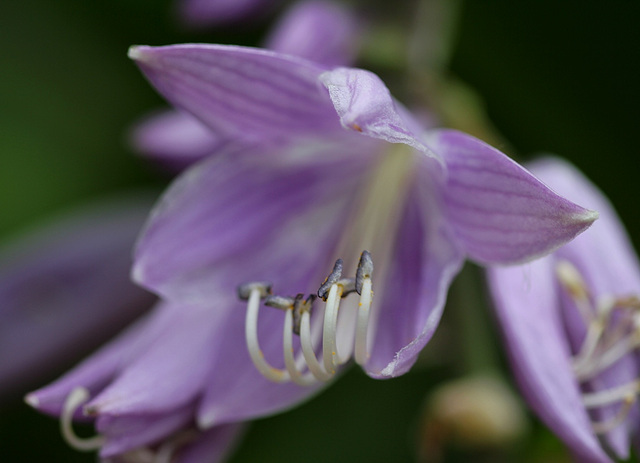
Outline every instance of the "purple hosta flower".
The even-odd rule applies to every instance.
[[[640,270],[637,259],[623,228],[612,207],[597,189],[570,165],[554,158],[532,164],[532,170],[560,193],[600,211],[600,220],[588,232],[558,250],[552,255],[522,267],[492,268],[489,272],[489,281],[496,305],[498,318],[503,329],[515,374],[530,405],[550,428],[563,439],[578,460],[586,462],[611,462],[603,447],[621,459],[628,458],[630,436],[638,436],[638,418],[637,395],[640,389],[637,359],[640,299]]]
[[[217,356],[215,372],[200,392],[196,420],[203,427],[272,412],[295,403],[334,375],[339,366],[353,357],[375,378],[395,377],[408,371],[438,325],[449,284],[467,257],[482,263],[517,263],[548,253],[587,228],[597,216],[553,193],[527,171],[495,149],[466,134],[450,130],[424,132],[403,107],[397,104],[378,77],[364,70],[326,67],[306,60],[269,51],[230,46],[180,45],[167,47],[133,47],[129,53],[163,96],[233,142],[183,173],[159,203],[138,243],[133,274],[136,280],[174,303],[207,306],[214,317],[225,316],[225,332],[211,348]],[[142,410],[123,390],[93,400],[89,405],[103,414],[132,413]],[[228,296],[238,288],[248,307],[247,316]],[[256,319],[261,297],[286,313],[270,308]],[[376,294],[369,314],[359,309],[368,307],[372,289]],[[262,373],[276,381],[261,380],[249,357]],[[334,270],[319,292],[318,288],[335,261]],[[318,292],[326,305],[307,297]],[[350,292],[361,281],[360,297]],[[291,339],[291,325],[301,334]],[[299,387],[295,382],[317,386]]]
[[[128,270],[131,264],[131,247],[152,203],[151,197],[137,195],[102,202],[81,208],[27,236],[5,245],[0,255],[0,396],[15,393],[22,394],[36,383],[54,374],[107,339],[152,305],[154,297],[131,283],[128,277]]]
[[[331,2],[312,0],[295,4],[277,23],[265,42],[264,47],[279,52],[299,56],[328,66],[347,65],[352,62],[359,44],[358,35],[359,27],[356,19],[349,10]],[[132,144],[137,151],[173,171],[178,171],[212,153],[229,140],[224,135],[212,130],[190,114],[182,111],[172,110],[148,116],[134,127]]]

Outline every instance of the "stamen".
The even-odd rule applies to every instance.
[[[323,335],[323,362],[326,373],[335,374],[335,369],[338,364],[338,360],[336,340],[337,328],[337,320],[342,290],[341,285],[333,284],[329,291],[325,308]]]
[[[355,352],[354,354],[356,363],[364,366],[368,360],[369,356],[367,346],[367,339],[369,320],[370,310],[373,298],[372,283],[371,278],[365,278],[362,283],[361,292],[360,290],[361,295],[359,303],[356,329],[355,348]]]
[[[257,369],[269,380],[280,383],[289,381],[291,378],[287,371],[273,367],[265,360],[264,355],[259,346],[258,335],[258,315],[261,297],[264,293],[262,286],[251,287],[248,299],[245,329],[245,336],[250,356]],[[284,303],[279,299],[279,295],[271,298],[271,304],[280,303]],[[291,298],[291,306],[294,302]]]
[[[589,301],[589,295],[587,290],[587,286],[577,268],[571,262],[564,260],[560,260],[556,266],[556,274],[560,282],[569,293],[574,301],[579,312],[586,324],[590,324],[596,315]]]
[[[637,400],[635,395],[630,394],[623,399],[623,402],[617,414],[609,420],[597,422],[592,422],[593,431],[597,434],[605,434],[611,431],[623,423],[627,418],[633,406]]]
[[[310,294],[305,300],[303,294],[299,294],[294,298],[271,294],[271,285],[267,283],[249,283],[238,288],[238,295],[247,301],[245,333],[249,353],[255,366],[266,378],[276,382],[293,381],[301,385],[310,385],[331,379],[336,373],[337,367],[347,362],[353,355],[358,363],[364,364],[368,360],[367,339],[370,311],[373,297],[371,275],[374,268],[370,253],[364,251],[361,256],[356,278],[342,278],[343,262],[341,258],[336,261],[332,271],[318,290],[318,295],[326,301],[323,317],[322,332],[322,363],[318,359],[313,341],[321,335],[318,328],[311,334],[311,309],[316,296]],[[267,362],[259,346],[257,329],[260,298],[264,298],[264,304],[285,311],[283,338],[283,355],[286,369],[279,369],[272,366]],[[355,333],[348,339],[350,343],[343,347],[345,356],[339,355],[337,342],[338,321],[341,299],[358,290],[361,295],[357,312],[348,312],[350,318],[344,327],[355,327]],[[300,337],[301,352],[296,356],[293,347],[293,333]]]
[[[364,250],[361,255],[358,265],[356,275],[356,282],[355,284],[357,293],[362,296],[362,290],[365,279],[371,279],[373,271],[373,263],[371,255],[368,250]]]
[[[582,394],[583,404],[588,408],[594,408],[614,404],[623,400],[631,395],[637,395],[640,391],[640,379],[632,382],[613,388],[596,392]]]
[[[324,281],[318,290],[317,295],[325,301],[327,301],[329,289],[340,280],[342,274],[343,266],[343,261],[340,257],[335,263],[332,271]]]
[[[283,338],[283,349],[286,368],[292,380],[297,384],[304,386],[312,385],[317,383],[317,380],[311,372],[304,375],[298,370],[294,356],[294,352],[292,340],[294,324],[293,317],[294,310],[287,310],[285,316],[285,320]]]
[[[586,364],[580,368],[576,368],[576,373],[579,379],[585,379],[603,371],[614,364],[624,356],[631,353],[640,346],[640,333],[634,331],[632,334],[624,338],[604,351],[601,356]]]
[[[327,372],[317,359],[314,348],[312,344],[312,338],[310,330],[310,312],[303,312],[301,318],[301,332],[300,336],[301,346],[306,364],[314,377],[320,381],[327,381],[332,378],[335,374]]]
[[[65,401],[61,415],[60,422],[60,427],[62,435],[66,442],[73,448],[80,451],[94,451],[101,448],[105,441],[104,436],[98,435],[91,438],[82,438],[76,435],[72,427],[72,423],[73,415],[80,406],[88,401],[90,397],[89,391],[83,387],[76,387],[70,392]]]

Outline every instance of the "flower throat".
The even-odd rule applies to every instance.
[[[353,211],[337,245],[337,255],[346,257],[337,260],[332,271],[319,288],[316,295],[281,296],[272,294],[272,285],[267,282],[252,282],[238,286],[239,298],[247,301],[245,335],[249,354],[256,368],[268,379],[275,382],[292,382],[308,386],[333,378],[339,366],[346,363],[353,357],[358,364],[365,365],[369,356],[369,344],[373,343],[377,316],[373,301],[373,255],[379,265],[375,277],[380,288],[385,280],[401,215],[412,176],[415,157],[414,150],[402,144],[394,144],[389,151],[383,153],[364,183],[354,203]],[[265,305],[284,311],[283,345],[284,369],[273,367],[265,358],[258,341],[258,315],[261,300]],[[316,322],[311,328],[311,315],[316,297],[325,301],[322,327]],[[354,277],[343,277],[344,268],[355,268]],[[294,334],[299,337],[300,349],[296,356],[293,339]],[[355,297],[348,297],[356,292],[359,297],[357,305]],[[321,347],[313,346],[321,339]],[[340,313],[341,306],[348,306]],[[315,352],[321,353],[320,361]]]

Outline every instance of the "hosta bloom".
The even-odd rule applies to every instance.
[[[611,462],[607,451],[622,459],[628,457],[630,440],[638,435],[637,395],[640,391],[637,357],[640,301],[640,270],[637,259],[623,228],[612,207],[597,189],[571,166],[558,160],[549,159],[532,164],[531,169],[558,192],[599,211],[600,219],[590,230],[547,257],[522,267],[492,268],[489,272],[489,281],[496,306],[498,320],[502,326],[515,374],[530,405],[540,417],[568,446],[579,462]]]
[[[131,262],[131,247],[152,203],[150,197],[128,196],[124,198],[105,201],[80,208],[24,237],[4,245],[0,257],[0,397],[13,392],[22,394],[36,383],[57,372],[107,339],[151,306],[155,297],[131,283],[127,276]]]
[[[338,322],[326,322],[321,345],[319,332],[302,341],[317,352],[335,344],[332,354],[340,364],[350,357],[356,336],[362,337],[355,295],[346,298],[338,317],[339,291],[346,295],[362,251],[367,249],[376,265],[372,280],[376,295],[366,329],[366,354],[355,358],[372,377],[394,377],[407,371],[438,325],[449,283],[467,256],[481,263],[521,262],[549,252],[587,228],[596,215],[556,195],[533,176],[497,150],[463,133],[445,129],[423,133],[406,109],[396,103],[378,77],[365,70],[329,67],[275,52],[231,46],[183,45],[166,47],[132,47],[130,54],[153,84],[171,102],[235,141],[185,172],[161,200],[138,244],[133,275],[137,281],[169,300],[209,306],[213,312],[225,312],[236,332],[229,331],[217,348],[235,357],[204,394],[199,413],[202,423],[219,422],[237,414],[254,415],[273,408],[274,402],[260,401],[248,391],[273,390],[273,395],[286,394],[288,404],[300,394],[298,386],[246,380],[245,373],[237,373],[249,360],[246,352],[238,353],[245,334],[242,309],[227,300],[228,295],[244,282],[270,282],[240,293],[249,298],[249,314],[255,312],[255,297],[266,296],[268,285],[278,295],[314,294],[337,258],[341,258],[346,283],[336,276],[334,293],[326,292],[328,311]],[[289,315],[265,310],[254,331],[255,316],[247,316],[246,335],[250,351],[264,357],[284,382],[298,375],[282,359]],[[294,338],[297,367],[313,368],[313,358],[303,355]],[[294,296],[274,304],[299,315]],[[333,364],[323,358],[324,368],[315,378],[331,376]],[[323,317],[314,309],[310,324]],[[230,411],[234,402],[242,411]],[[259,353],[256,340],[264,340]]]

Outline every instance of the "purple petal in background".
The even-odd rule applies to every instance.
[[[37,380],[41,380],[97,346],[150,307],[154,298],[130,282],[128,276],[134,240],[150,208],[152,196],[133,195],[95,204],[73,212],[65,218],[41,229],[37,233],[5,246],[2,252],[0,274],[0,379],[3,394],[11,391],[24,393]]]
[[[490,268],[488,272],[490,287],[496,307],[497,318],[501,324],[514,373],[528,402],[546,424],[562,439],[581,462],[611,462],[610,458],[605,454],[592,430],[590,420],[583,405],[581,391],[573,375],[570,349],[560,318],[560,303],[554,279],[553,258],[544,258],[521,267],[503,268]]]
[[[318,0],[312,0],[297,3],[281,17],[264,44],[265,48],[271,49],[278,52],[302,57],[323,65],[329,66],[348,65],[353,62],[359,43],[359,26],[355,17],[349,10],[336,3]]]
[[[451,130],[432,131],[428,141],[430,147],[443,157],[448,173],[444,194],[449,219],[471,258],[482,263],[517,263],[547,254],[573,238],[590,226],[597,217],[597,213],[584,209],[556,194],[522,167],[494,148],[469,135]]]
[[[222,143],[221,139],[211,130],[186,112],[170,110],[148,116],[133,127],[131,138],[134,149],[149,159],[173,170],[181,170],[210,154]]]

